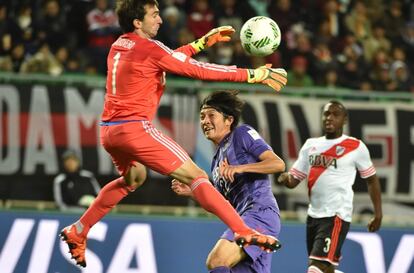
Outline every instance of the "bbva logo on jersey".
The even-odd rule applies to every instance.
[[[337,168],[337,160],[335,157],[319,154],[315,155],[309,155],[309,164],[314,167],[320,167],[327,168],[330,166],[334,166],[332,167]]]

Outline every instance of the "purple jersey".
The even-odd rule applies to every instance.
[[[273,208],[279,215],[279,209],[271,188],[271,182],[267,174],[248,173],[236,174],[233,182],[226,181],[221,177],[219,177],[219,163],[227,158],[229,165],[241,165],[251,163],[259,162],[259,156],[264,152],[272,149],[263,139],[256,130],[249,126],[244,124],[236,128],[227,136],[220,143],[212,162],[211,170],[213,177],[213,183],[215,187],[231,204],[241,216],[248,210],[257,210],[267,208]]]
[[[231,204],[237,211],[248,226],[261,232],[273,236],[278,237],[281,229],[279,213],[279,209],[271,189],[271,183],[268,175],[263,174],[249,173],[237,174],[234,181],[231,183],[220,177],[218,170],[220,162],[227,158],[229,165],[239,165],[258,162],[261,154],[266,151],[272,149],[253,128],[247,125],[241,125],[233,130],[230,134],[223,139],[218,148],[212,162],[213,183],[217,190],[226,197]],[[265,252],[255,245],[244,247],[244,250],[251,259],[244,259],[231,269],[233,273],[248,273],[252,272],[261,273],[271,273],[271,268],[272,254]],[[234,233],[228,228],[221,237],[230,241],[234,241]]]

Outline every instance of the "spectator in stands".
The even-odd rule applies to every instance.
[[[371,35],[371,22],[369,19],[366,6],[362,0],[357,0],[351,9],[350,13],[347,14],[345,18],[345,23],[348,29],[354,32],[358,41],[362,41]]]
[[[394,46],[391,51],[391,58],[395,61],[401,61],[407,63],[406,54],[403,48],[402,47],[397,45],[398,46]]]
[[[397,44],[402,47],[403,47],[407,56],[407,60],[411,60],[410,68],[414,70],[414,64],[413,66],[414,60],[414,21],[409,21],[406,25],[402,32],[402,35],[400,40]]]
[[[67,75],[70,74],[75,75],[86,74],[86,70],[87,64],[80,60],[85,59],[79,51],[75,51],[67,49],[68,48],[63,47],[55,53],[56,57],[59,61],[64,67],[64,69],[63,73]]]
[[[192,32],[187,28],[184,28],[179,31],[178,42],[179,46],[182,46],[187,44],[190,43],[195,40],[195,38]]]
[[[327,70],[335,69],[337,65],[335,59],[334,59],[330,49],[327,44],[321,41],[315,45],[315,47],[312,53],[313,53],[313,61],[312,59],[313,67],[313,79],[316,84],[316,85],[320,85],[326,78],[325,78]]]
[[[371,61],[374,54],[380,48],[386,51],[390,51],[391,49],[391,43],[385,35],[385,26],[380,22],[378,22],[373,25],[372,30],[372,35],[369,36],[362,42],[364,50],[364,56],[366,61],[369,62]]]
[[[233,27],[236,31],[233,36],[238,37],[239,36],[239,32],[244,22],[241,15],[240,11],[236,6],[237,0],[220,0],[216,5],[214,9],[215,19],[216,23],[215,24],[219,26],[226,25],[234,26]]]
[[[13,29],[16,29],[15,25],[13,21],[9,19],[8,14],[7,6],[4,3],[0,2],[0,56],[3,56],[9,54],[12,47],[12,37]]]
[[[299,17],[299,12],[294,5],[291,0],[279,0],[277,1],[271,1],[271,2],[268,8],[269,15],[272,19],[276,21],[281,31],[281,44],[279,45],[278,52],[280,52],[282,56],[287,55],[286,50],[287,52],[288,42],[287,44],[288,38],[286,38],[290,35],[290,31],[293,25],[296,24],[301,17]]]
[[[296,56],[300,56],[305,58],[308,64],[310,64],[313,58],[312,53],[313,46],[312,48],[312,43],[310,38],[310,34],[305,30],[300,27],[295,27],[291,34],[293,39],[290,41],[286,41],[288,48],[289,46],[289,51],[286,52],[286,54],[282,54],[284,66],[290,67],[292,61]],[[312,67],[308,69],[312,72]]]
[[[66,16],[64,12],[61,8],[59,0],[46,0],[43,5],[42,11],[36,24],[37,32],[37,37],[41,42],[45,42],[48,44],[52,51],[55,50],[61,46],[65,45],[71,40],[69,39],[70,35],[66,21]]]
[[[361,0],[364,4],[366,9],[366,13],[369,21],[374,22],[376,22],[382,20],[385,10],[386,2],[390,2],[389,1],[379,0]]]
[[[349,48],[360,58],[363,53],[363,48],[362,43],[360,43],[357,39],[355,35],[352,31],[346,31],[342,39],[343,41],[340,48],[338,48],[339,52],[336,52],[338,58],[342,58],[343,57],[345,48]]]
[[[32,13],[32,8],[28,3],[24,3],[18,8],[17,12],[17,16],[14,18],[17,28],[18,26],[18,33],[14,34],[19,36],[20,37],[15,37],[14,40],[20,40],[29,41],[33,40],[34,36],[34,31],[35,24],[33,20]]]
[[[359,90],[363,92],[368,92],[373,91],[373,87],[370,81],[369,80],[366,80],[362,81],[359,85]]]
[[[359,89],[361,82],[368,79],[367,72],[368,68],[362,55],[363,51],[357,44],[349,44],[343,49],[342,53],[338,56],[339,72],[341,76],[340,79],[340,84],[344,87],[354,89]]]
[[[22,3],[16,4],[16,10],[11,13],[17,14],[14,16],[10,16],[14,22],[13,25],[15,26],[14,30],[12,34],[13,40],[13,46],[22,43],[24,47],[25,53],[24,55],[33,55],[38,50],[39,46],[39,42],[36,36],[36,28],[37,26],[34,18],[32,5],[27,2],[22,1]]]
[[[396,86],[395,90],[398,91],[407,91],[414,92],[414,84],[413,77],[405,63],[401,61],[396,61],[392,63],[390,73],[391,79],[395,82]]]
[[[334,37],[342,37],[346,29],[346,28],[343,15],[340,11],[340,5],[337,0],[327,0],[323,5],[323,9],[322,7],[323,12],[321,21],[327,21],[328,23],[328,29],[330,34]]]
[[[397,83],[391,78],[390,69],[390,65],[387,63],[383,63],[380,67],[376,67],[374,71],[370,74],[370,78],[372,83],[372,85],[375,91],[396,91],[397,89]]]
[[[68,60],[67,61],[66,70],[63,72],[66,74],[78,74],[82,73],[81,66],[77,58],[73,56],[69,56]]]
[[[110,6],[107,0],[95,0],[95,7],[87,14],[88,34],[88,44],[91,61],[96,65],[97,71],[103,74],[106,74],[106,59],[110,47],[115,40],[121,33],[117,17],[114,10]]]
[[[397,0],[392,0],[385,12],[384,16],[381,21],[383,22],[385,29],[386,35],[390,40],[393,44],[397,43],[402,31],[404,27],[405,21],[403,15],[402,4],[401,2]]]
[[[319,16],[315,14],[319,20],[317,23],[317,29],[313,30],[318,33],[314,36],[318,41],[322,41],[328,44],[331,50],[335,52],[337,51],[337,45],[341,39],[344,35],[346,28],[344,20],[343,14],[339,12],[339,3],[335,0],[329,0],[322,4],[322,14]]]
[[[370,65],[369,70],[370,78],[375,81],[377,78],[375,77],[381,73],[378,73],[386,67],[389,68],[391,62],[390,57],[390,56],[387,51],[381,48],[379,48],[374,54],[372,59],[370,63],[368,64]]]
[[[85,209],[90,205],[97,195],[100,189],[100,186],[95,177],[91,172],[81,168],[81,164],[79,156],[73,150],[68,150],[62,155],[63,167],[63,172],[57,175],[54,180],[54,199],[59,209],[64,210]]]
[[[281,31],[282,35],[282,39],[291,27],[293,24],[297,23],[299,19],[299,15],[297,9],[293,5],[291,0],[279,0],[277,1],[271,1],[268,10],[269,15],[272,19],[276,21]]]
[[[288,72],[288,78],[289,86],[294,87],[306,87],[313,86],[313,81],[309,74],[308,73],[307,69],[308,65],[308,61],[303,57],[301,56],[297,56],[292,59],[291,69]]]
[[[21,65],[24,61],[25,57],[25,48],[23,44],[22,43],[18,43],[12,47],[11,53],[10,55],[0,56],[0,71],[15,72],[19,72],[20,70]]]
[[[36,53],[32,56],[26,59],[21,65],[20,72],[25,73],[43,73],[51,75],[56,76],[60,75],[63,71],[63,66],[60,64],[51,51],[47,43],[43,43],[43,44]]]
[[[195,38],[200,38],[211,29],[214,28],[214,14],[211,9],[208,0],[195,0],[192,3],[192,8],[190,12],[187,17],[187,25],[188,29],[192,32]]]
[[[332,68],[330,69],[328,69],[324,74],[324,79],[322,83],[322,86],[326,87],[329,91],[334,91],[338,89],[340,89],[338,79],[338,75],[336,70]]]
[[[186,15],[180,10],[175,6],[172,5],[165,8],[162,13],[163,24],[160,27],[158,36],[159,40],[163,41],[164,44],[171,48],[179,48],[179,33],[182,29],[186,27],[185,17]]]

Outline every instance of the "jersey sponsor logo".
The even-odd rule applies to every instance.
[[[336,170],[337,166],[337,159],[334,157],[328,156],[321,154],[319,155],[310,155],[309,158],[309,162],[311,166],[318,167],[328,168],[329,166],[333,166]]]
[[[360,142],[354,139],[349,138],[333,146],[329,149],[321,154],[322,155],[326,157],[336,158],[337,159],[344,156],[350,152],[351,152],[358,148]],[[311,167],[308,178],[308,194],[310,195],[311,190],[314,185],[319,177],[327,168],[320,164],[311,165]],[[335,149],[339,146],[342,147],[346,147],[343,152],[340,156],[336,154],[337,149]]]

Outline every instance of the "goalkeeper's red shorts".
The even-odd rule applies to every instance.
[[[163,134],[158,130],[148,121],[117,121],[113,122],[101,122],[101,142],[103,146],[110,155],[119,173],[123,176],[133,166],[138,162],[161,174],[168,175],[180,167],[189,157],[186,151],[182,148],[173,140],[169,137]]]

